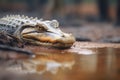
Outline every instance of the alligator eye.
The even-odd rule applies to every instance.
[[[47,31],[47,29],[48,29],[46,25],[42,24],[37,24],[36,27],[38,31]]]
[[[44,31],[47,30],[43,27],[39,27],[38,30],[40,31]]]
[[[37,26],[37,30],[40,31],[46,31],[46,29],[42,26]]]

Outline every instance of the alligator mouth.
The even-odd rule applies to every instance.
[[[75,38],[71,36],[64,38],[66,37],[62,38],[64,37],[60,37],[56,34],[52,33],[42,33],[30,32],[32,33],[28,32],[30,33],[26,33],[22,35],[23,39],[24,40],[29,43],[31,44],[38,45],[47,46],[59,48],[70,48],[73,44],[75,42]]]
[[[28,37],[24,37],[23,40],[27,41],[27,43],[29,43],[29,44],[34,44],[34,45],[41,45],[41,46],[50,46],[50,47],[56,47],[56,48],[70,48],[73,45],[73,43],[62,43],[62,42],[53,42],[53,43],[48,41],[40,41],[40,40],[31,37],[31,38],[29,37],[29,38]],[[32,39],[31,38],[32,38]]]

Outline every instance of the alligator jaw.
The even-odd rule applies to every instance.
[[[62,37],[57,34],[47,32],[41,33],[37,33],[33,32],[35,33],[23,34],[22,37],[23,35],[23,40],[24,40],[32,44],[40,45],[45,46],[50,46],[60,48],[70,48],[73,44],[75,42],[75,38],[71,35],[66,33],[65,32],[63,37],[62,35]]]

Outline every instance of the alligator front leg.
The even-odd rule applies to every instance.
[[[23,47],[24,45],[24,43],[23,43],[17,38],[11,35],[4,32],[5,33],[1,32],[0,33],[0,44],[14,47]]]
[[[24,50],[19,47],[23,47],[24,45],[24,43],[22,42],[17,38],[13,36],[6,33],[0,32],[0,50],[7,51],[13,51],[19,53],[21,53],[29,55],[35,55],[30,51]]]
[[[19,53],[25,54],[30,56],[34,55],[34,53],[30,51],[25,50],[20,48],[7,46],[5,45],[0,45],[0,50],[5,51],[13,51]]]

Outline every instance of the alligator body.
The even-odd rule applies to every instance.
[[[20,41],[25,42],[32,44],[38,45],[49,46],[60,48],[68,48],[72,46],[75,41],[75,39],[73,35],[71,34],[65,33],[60,30],[58,21],[57,20],[53,20],[49,21],[50,20],[44,20],[30,17],[30,18],[26,16],[14,15],[9,15],[11,16],[6,16],[0,19],[0,33],[5,33],[13,36],[19,39]]]

